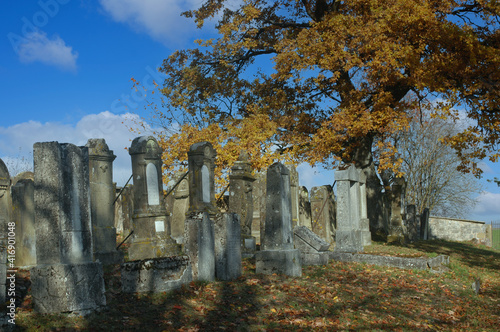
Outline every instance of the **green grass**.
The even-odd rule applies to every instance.
[[[492,229],[492,246],[495,248],[500,249],[500,229]]]
[[[244,274],[234,282],[192,283],[174,292],[157,294],[124,294],[119,291],[119,267],[107,268],[105,275],[107,306],[105,311],[84,317],[75,317],[67,315],[42,315],[34,313],[29,292],[18,310],[17,331],[72,331],[76,330],[109,331],[344,331],[352,330],[373,331],[407,331],[464,330],[497,331],[500,323],[500,251],[477,245],[440,241],[425,241],[406,246],[377,244],[367,247],[366,253],[412,257],[427,257],[441,254],[450,255],[451,271],[440,274],[417,270],[407,270],[363,264],[331,261],[327,266],[311,266],[303,268],[303,276],[299,278],[276,275],[267,276],[255,274],[255,260],[244,260]],[[483,285],[478,295],[472,290],[471,285],[478,277]]]

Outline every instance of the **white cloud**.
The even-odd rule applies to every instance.
[[[334,181],[334,171],[330,170],[327,170],[322,167],[312,167],[307,163],[302,163],[297,166],[297,170],[299,173],[299,186],[305,186],[310,193],[312,187],[326,185],[332,185]]]
[[[100,3],[106,12],[108,12],[115,21],[129,24],[136,30],[145,32],[153,38],[165,44],[172,42],[178,42],[185,38],[187,34],[192,33],[196,28],[194,21],[180,16],[181,13],[187,10],[196,8],[200,4],[200,0],[191,0],[185,1],[173,0],[169,1],[159,0],[99,0]]]
[[[35,142],[57,141],[61,143],[71,143],[80,146],[85,145],[89,138],[104,138],[109,147],[117,157],[113,163],[114,173],[114,180],[119,185],[123,185],[131,174],[131,164],[130,157],[126,148],[130,146],[131,140],[138,135],[130,131],[130,127],[137,127],[138,116],[130,113],[117,115],[107,111],[97,114],[85,115],[75,126],[51,122],[43,123],[31,121],[18,124],[5,128],[0,126],[0,156],[7,164],[14,165],[18,164],[25,165],[27,159],[32,163],[32,149]]]
[[[488,223],[491,221],[496,221],[500,220],[500,193],[494,193],[484,191],[478,198],[478,202],[474,208],[471,212],[471,216],[469,219],[475,220],[484,221]]]
[[[36,31],[27,34],[18,45],[18,53],[20,61],[27,63],[40,62],[44,64],[57,67],[60,69],[75,72],[77,68],[76,62],[78,55],[70,46],[67,46],[65,42],[59,36],[55,36],[51,39],[49,39],[44,31]]]

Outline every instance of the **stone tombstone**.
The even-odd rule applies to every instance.
[[[356,169],[354,165],[352,165],[344,170],[337,170],[335,173],[335,178],[337,185],[337,224],[335,252],[354,253],[363,251],[363,244],[361,228],[361,217],[360,178],[360,171]]]
[[[178,185],[173,192],[173,205],[171,215],[171,219],[172,237],[179,243],[184,243],[184,227],[186,216],[188,212],[189,208],[189,181],[187,176],[185,176]],[[177,174],[176,179],[180,179],[183,174]]]
[[[9,213],[10,209],[10,191],[11,181],[8,169],[2,159],[0,159],[0,303],[4,303],[6,301],[7,265],[8,226],[10,221],[10,217]]]
[[[328,248],[330,247],[330,243],[326,242],[311,230],[305,226],[298,226],[294,228],[294,243],[296,248],[300,250],[301,255],[302,265],[328,265],[329,253]]]
[[[299,217],[299,174],[294,165],[288,165],[287,167],[290,172],[290,178],[292,210],[292,228],[300,224]]]
[[[189,209],[188,214],[196,212],[207,212],[212,216],[216,214],[217,212],[215,197],[215,189],[214,176],[216,152],[211,143],[207,142],[201,142],[199,143],[193,144],[188,152],[189,180]]]
[[[253,208],[252,221],[251,232],[252,236],[256,239],[256,244],[261,244],[262,234],[264,233],[266,200],[266,172],[258,172],[255,177],[256,179],[253,183],[252,198],[253,196]]]
[[[404,217],[404,200],[406,183],[404,177],[399,177],[401,178],[396,178],[391,188],[390,195],[390,217],[388,227],[388,231],[387,242],[404,242],[405,227],[403,223]]]
[[[192,213],[186,218],[185,225],[185,240],[184,249],[185,253],[189,258],[191,263],[193,280],[214,281],[215,279],[215,248],[214,227],[213,223],[210,219],[208,212],[203,212],[201,213]]]
[[[420,217],[420,239],[423,240],[428,240],[429,236],[429,214],[430,216],[429,209],[425,207]]]
[[[104,139],[89,139],[86,145],[89,152],[89,172],[91,207],[91,213],[93,240],[94,260],[99,261],[104,265],[121,263],[123,260],[123,253],[116,250],[116,229],[114,226],[115,210],[113,205],[116,190],[113,181],[113,162],[116,157],[108,147]]]
[[[30,178],[26,178],[24,179],[18,179],[15,185],[11,187],[12,199],[12,219],[16,225],[16,257],[15,264],[19,267],[27,267],[37,265],[36,256],[35,214],[34,205],[34,181]]]
[[[132,229],[133,203],[133,185],[129,184],[125,188],[115,187],[115,200],[114,207],[115,211],[114,214],[114,226],[117,233],[121,234],[124,238],[129,235]]]
[[[267,171],[267,196],[265,230],[262,240],[261,251],[256,252],[256,272],[267,274],[277,273],[284,274],[291,276],[302,276],[302,269],[300,255],[300,250],[294,249],[292,227],[291,199],[290,186],[290,171],[282,164],[278,162],[270,166]]]
[[[153,293],[165,292],[180,288],[182,285],[187,284],[192,281],[192,271],[190,262],[188,256],[174,256],[170,257],[166,257],[121,263],[121,275],[122,291],[125,293],[148,292],[155,292]]]
[[[359,177],[360,203],[359,208],[360,206],[360,226],[363,246],[368,246],[372,244],[371,234],[370,229],[370,221],[368,217],[367,210],[367,202],[366,179],[366,175],[361,169],[359,172]]]
[[[310,229],[312,229],[312,225],[311,216],[312,215],[311,208],[311,204],[309,198],[309,194],[307,189],[304,185],[299,188],[299,225],[301,226],[305,226]]]
[[[78,147],[72,144],[60,144],[56,142],[34,143],[34,193],[37,266],[31,269],[32,294],[35,310],[42,313],[66,312],[70,311],[82,313],[91,312],[106,304],[102,263],[93,261],[92,235],[89,181],[89,160],[87,147]]]
[[[216,216],[214,220],[214,229],[215,271],[216,277],[220,280],[233,280],[242,275],[241,232],[241,224],[239,215],[235,213],[224,213]]]
[[[405,220],[407,232],[407,240],[410,242],[414,242],[419,240],[420,238],[420,222],[421,222],[419,218],[417,218],[416,211],[416,206],[412,204],[411,205],[407,205],[406,214],[406,220]]]
[[[180,252],[179,248],[175,242],[170,236],[171,232],[170,226],[167,221],[167,214],[164,202],[163,192],[162,171],[162,151],[156,140],[153,136],[142,136],[134,139],[129,150],[132,162],[133,184],[133,200],[134,204],[133,221],[133,229],[132,242],[129,248],[129,260],[137,260],[176,255]]]
[[[251,256],[255,252],[256,240],[252,235],[253,209],[253,187],[252,182],[256,181],[252,174],[252,170],[250,162],[248,160],[248,153],[242,152],[232,168],[232,172],[229,176],[229,212],[238,214],[241,221],[241,247],[245,257]]]
[[[311,222],[311,230],[327,242],[331,243],[335,242],[336,230],[335,201],[332,187],[329,185],[323,185],[325,186],[313,187],[311,190],[310,196],[311,212],[312,221]]]

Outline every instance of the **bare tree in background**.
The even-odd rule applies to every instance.
[[[475,196],[480,193],[482,189],[476,177],[469,173],[465,174],[457,170],[459,159],[453,149],[442,142],[439,138],[459,132],[459,127],[457,123],[427,116],[416,116],[409,129],[398,137],[397,146],[403,160],[402,168],[407,182],[406,200],[408,204],[416,204],[417,213],[422,213],[424,208],[428,207],[433,215],[445,217],[464,218],[469,213],[476,203]]]

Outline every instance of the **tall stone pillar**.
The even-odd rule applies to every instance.
[[[301,226],[299,218],[299,174],[296,169],[295,165],[288,165],[287,168],[289,169],[290,173],[291,198],[292,206],[291,204],[292,210],[292,229],[297,226]]]
[[[34,188],[36,244],[37,266],[31,269],[32,295],[36,311],[43,313],[65,312],[72,311],[82,313],[92,311],[106,304],[102,264],[98,262],[93,262],[92,234],[90,205],[88,148],[68,144],[60,144],[56,142],[34,143]]]
[[[404,242],[405,227],[403,223],[404,217],[404,201],[406,185],[405,179],[401,177],[402,178],[396,178],[392,186],[390,194],[390,218],[388,228],[388,233],[387,242]]]
[[[113,204],[115,197],[115,187],[113,181],[113,162],[116,157],[108,147],[104,139],[89,139],[86,145],[89,151],[89,167],[91,207],[91,213],[93,240],[94,260],[99,261],[104,265],[121,263],[123,260],[123,254],[116,250],[116,229],[114,226],[114,216],[115,210]]]
[[[241,242],[242,256],[247,257],[252,256],[255,251],[256,245],[256,239],[252,235],[253,207],[253,203],[252,182],[256,181],[252,174],[252,169],[246,153],[241,153],[238,159],[235,163],[229,176],[229,186],[230,190],[229,197],[229,212],[238,214],[241,221]]]
[[[406,224],[407,234],[407,238],[409,242],[412,242],[420,240],[420,224],[421,220],[417,217],[416,210],[416,206],[413,204],[409,205],[407,205]]]
[[[314,187],[311,189],[310,200],[311,208],[312,226],[311,230],[326,242],[331,243],[335,242],[336,228],[335,205],[333,190],[330,185],[323,185],[325,186]]]
[[[199,212],[206,212],[210,215],[215,215],[217,212],[215,197],[215,189],[214,176],[216,152],[211,143],[207,142],[202,142],[193,144],[188,152],[189,176],[189,199],[190,205],[188,213]]]
[[[215,203],[215,189],[214,176],[216,152],[210,142],[201,142],[192,145],[188,151],[189,183],[189,208],[185,225],[184,248],[185,252],[189,257],[192,265],[193,275],[193,280],[198,280],[213,281],[215,278],[215,262],[216,258],[215,249],[215,244],[218,240],[222,241],[219,237],[225,236],[225,234],[214,234],[214,224],[213,219],[216,215],[218,211]]]
[[[11,179],[7,168],[4,162],[0,158],[0,303],[4,303],[6,299],[7,266],[8,224],[10,221],[10,193]]]
[[[306,227],[311,230],[312,230],[311,211],[311,204],[309,198],[309,194],[307,189],[304,185],[299,188],[299,224]]]
[[[360,194],[359,192],[360,202],[360,226],[362,241],[363,246],[367,246],[372,244],[371,234],[370,229],[370,221],[368,217],[367,210],[367,202],[366,181],[366,177],[365,173],[361,170],[359,170],[359,180],[360,178],[359,186]]]
[[[261,240],[263,237],[265,221],[266,199],[266,172],[261,172],[256,174],[256,179],[253,183],[252,189],[253,205],[253,215],[251,231],[253,237],[255,237],[257,244],[262,244]]]
[[[179,243],[184,243],[184,231],[186,215],[189,209],[189,184],[188,177],[184,177],[175,189],[173,193],[173,206],[171,216],[172,237]],[[184,174],[178,174],[177,178],[179,178]]]
[[[15,264],[19,267],[25,267],[34,266],[37,264],[36,257],[36,245],[35,222],[34,199],[34,181],[30,178],[23,179],[19,179],[15,185],[11,188],[12,196],[12,219],[16,225],[16,243],[18,244],[16,248],[16,257]]]
[[[288,169],[280,163],[275,163],[268,168],[267,175],[267,193],[266,216],[265,229],[261,250],[256,253],[256,272],[266,274],[279,273],[291,276],[302,276],[302,268],[300,254],[300,250],[294,248],[293,240],[290,183],[290,174]]]
[[[136,260],[172,256],[178,254],[180,250],[176,243],[170,236],[171,230],[167,220],[166,210],[164,202],[162,175],[162,163],[161,158],[162,152],[155,138],[151,136],[142,136],[134,139],[129,150],[132,162],[134,211],[133,216],[133,231],[132,242],[129,248],[129,260]]]
[[[339,170],[335,172],[335,179],[337,183],[337,221],[336,244],[334,251],[337,252],[354,253],[363,251],[363,245],[360,221],[361,217],[360,208],[361,203],[360,198],[359,171],[352,165],[345,170]]]

